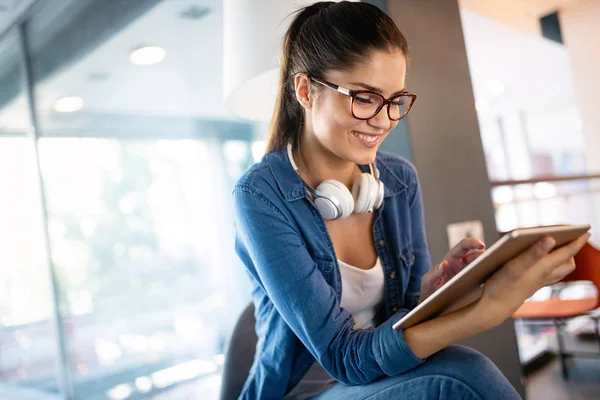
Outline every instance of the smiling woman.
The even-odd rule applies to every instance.
[[[406,393],[411,398],[460,398],[517,399],[519,395],[493,363],[482,354],[452,344],[501,324],[534,290],[548,283],[541,275],[530,281],[522,272],[530,269],[555,271],[558,276],[574,268],[569,258],[585,243],[585,235],[563,251],[547,254],[550,248],[539,243],[511,261],[488,282],[478,303],[403,330],[392,330],[393,324],[481,254],[485,245],[474,239],[464,239],[446,254],[440,264],[432,265],[425,236],[424,213],[419,181],[414,167],[404,158],[378,150],[397,123],[408,114],[417,96],[407,91],[406,77],[408,46],[403,35],[393,21],[377,7],[366,3],[344,2],[317,2],[297,11],[283,39],[279,87],[266,156],[238,180],[233,192],[237,236],[236,250],[252,279],[258,341],[254,362],[239,398],[250,399],[265,397],[292,399],[384,398]]]

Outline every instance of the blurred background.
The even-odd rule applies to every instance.
[[[230,212],[230,190],[239,176],[263,155],[268,121],[237,118],[231,105],[226,103],[227,70],[224,55],[228,40],[238,40],[226,34],[227,15],[243,2],[216,0],[0,0],[0,399],[218,399],[226,344],[237,317],[249,301],[249,283],[233,248],[234,228]],[[478,121],[477,139],[487,172],[482,201],[493,207],[493,221],[485,227],[499,234],[518,227],[567,223],[591,223],[594,245],[600,245],[600,142],[599,77],[600,6],[598,0],[451,1],[461,36],[460,46],[468,61],[469,97],[446,95],[442,101],[459,103]],[[521,364],[552,347],[553,330],[517,328]],[[418,140],[409,118],[387,149],[419,159]],[[393,14],[415,0],[370,1]],[[426,0],[424,10],[436,14],[433,6],[443,0]],[[426,140],[434,142],[445,132],[431,132]],[[435,117],[424,105],[419,111]],[[263,101],[261,92],[250,100]],[[442,77],[446,66],[438,65]]]

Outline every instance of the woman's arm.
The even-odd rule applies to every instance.
[[[398,313],[377,328],[355,330],[352,316],[340,307],[334,290],[326,281],[308,252],[301,233],[296,230],[295,224],[288,220],[284,206],[277,207],[270,199],[249,185],[236,186],[233,195],[236,227],[237,233],[236,250],[250,273],[275,307],[281,317],[328,373],[338,381],[348,384],[362,384],[371,382],[386,375],[396,375],[415,367],[425,361],[416,357],[407,344],[401,331],[395,331],[391,326],[404,315]]]
[[[404,330],[405,341],[418,358],[426,358],[452,344],[469,337],[497,326],[512,315],[522,303],[540,288],[558,281],[571,272],[574,267],[573,257],[586,242],[590,234],[586,234],[576,241],[551,253],[554,243],[550,237],[544,248],[543,240],[521,255],[512,260],[488,280],[483,290],[483,296],[477,301],[457,310]],[[407,291],[408,302],[413,307],[418,304],[423,275],[431,268],[431,264],[427,247],[422,197],[416,170],[411,166],[408,176],[412,239],[415,256]]]
[[[417,357],[426,358],[452,344],[481,332],[491,329],[496,325],[497,321],[491,315],[487,315],[479,308],[476,302],[458,310],[419,324],[405,330],[404,335],[407,343]]]

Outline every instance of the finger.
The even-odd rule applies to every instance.
[[[576,253],[583,247],[591,235],[586,233],[574,241],[553,251],[545,257],[543,261],[538,264],[538,268],[532,269],[532,276],[542,277],[544,283],[562,279],[566,274],[560,277],[561,271],[570,269],[564,264],[571,264],[571,260]],[[557,273],[557,268],[560,268]]]
[[[521,273],[520,269],[526,267],[530,267],[537,263],[541,259],[549,253],[556,243],[554,239],[549,236],[545,236],[521,254],[507,263],[507,265],[513,273],[517,272]]]
[[[438,282],[437,282],[440,287],[450,280],[455,274],[450,269],[450,264],[446,261],[441,262],[438,267],[440,274],[438,278]]]
[[[444,276],[444,275],[447,271],[448,263],[447,261],[442,261],[440,264],[436,265],[434,279],[439,279]]]
[[[582,235],[574,241],[552,252],[552,258],[556,258],[556,260],[560,260],[564,261],[568,260],[572,257],[586,244],[588,240],[591,235],[588,231]]]
[[[446,261],[442,261],[441,263],[437,265],[435,269],[436,271],[436,275],[440,275],[443,274],[448,265],[448,262]]]
[[[592,234],[587,233],[582,235],[574,241],[554,251],[548,255],[540,267],[540,273],[546,277],[545,281],[552,281],[558,279],[560,279],[565,276],[559,277],[560,271],[569,269],[567,265],[574,264],[573,256],[583,247],[591,235]]]
[[[472,262],[480,256],[486,251],[484,250],[476,250],[472,251],[463,257],[463,260],[466,265],[470,264]]]
[[[422,281],[433,282],[439,280],[444,272],[443,264],[445,264],[445,262],[440,263],[434,266],[423,276]]]
[[[550,275],[549,279],[547,280],[546,285],[551,285],[556,283],[562,280],[568,275],[575,270],[576,266],[573,256],[569,260],[569,261],[555,268]]]
[[[448,252],[447,257],[456,258],[461,258],[465,255],[472,250],[480,250],[485,249],[485,244],[477,239],[473,238],[464,238],[455,246]]]

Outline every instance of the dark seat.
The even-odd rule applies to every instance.
[[[257,341],[255,330],[254,305],[251,302],[241,314],[237,321],[227,346],[222,377],[220,400],[234,400],[239,397],[252,365]]]

